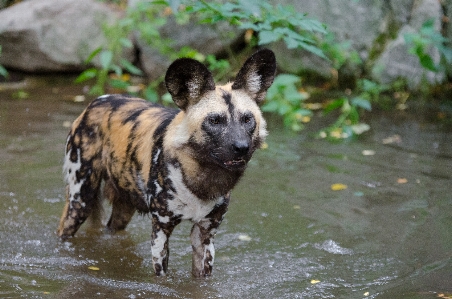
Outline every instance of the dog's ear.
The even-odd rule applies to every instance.
[[[181,58],[174,61],[168,68],[165,78],[165,84],[175,103],[180,109],[185,110],[188,106],[196,103],[205,92],[216,89],[213,77],[209,70],[201,63],[195,60],[187,58]]]
[[[244,89],[259,105],[265,98],[267,89],[270,87],[274,79],[276,68],[276,61],[274,53],[268,49],[263,49],[253,54],[250,58],[248,58],[238,73],[231,89]]]

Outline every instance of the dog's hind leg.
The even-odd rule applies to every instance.
[[[73,141],[81,139],[75,134],[69,136],[66,148],[66,156],[64,165],[64,169],[67,183],[66,192],[66,204],[63,210],[58,231],[58,235],[63,239],[73,236],[91,213],[97,215],[99,211],[93,211],[100,208],[99,195],[101,176],[99,168],[99,155],[91,155],[89,158],[83,157],[82,149],[79,143]]]
[[[127,193],[118,189],[111,180],[107,180],[104,187],[104,196],[111,202],[112,206],[112,212],[109,220],[107,224],[107,229],[113,232],[125,229],[134,214],[136,210],[135,206],[131,202]]]

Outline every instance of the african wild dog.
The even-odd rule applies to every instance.
[[[192,220],[191,241],[193,250],[192,271],[195,276],[211,275],[214,258],[213,238],[227,210],[231,189],[236,185],[253,153],[262,143],[266,135],[266,123],[258,106],[263,99],[274,78],[276,64],[273,52],[263,48],[247,60],[237,75],[235,82],[216,87],[212,75],[204,65],[194,60],[185,58],[179,59],[170,65],[165,78],[166,87],[180,110],[164,108],[137,98],[131,98],[118,95],[105,95],[94,100],[74,122],[67,140],[64,168],[66,182],[66,202],[57,234],[63,239],[73,236],[88,217],[99,215],[101,180],[105,181],[103,195],[112,203],[112,213],[106,227],[112,231],[124,229],[135,212],[152,214],[152,242],[151,248],[154,270],[157,275],[166,275],[168,262],[168,239],[176,225],[185,219]]]

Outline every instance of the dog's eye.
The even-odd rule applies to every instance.
[[[209,120],[210,123],[214,125],[220,124],[221,121],[219,116],[213,116],[215,117],[210,117]]]
[[[252,120],[253,119],[251,115],[244,115],[242,118],[243,123],[250,123]]]

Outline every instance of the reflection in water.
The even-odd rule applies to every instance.
[[[373,129],[362,141],[345,144],[333,144],[310,138],[309,131],[298,135],[273,127],[268,141],[269,147],[257,153],[240,184],[234,191],[230,209],[217,235],[216,266],[212,277],[200,280],[190,277],[191,249],[189,239],[190,223],[183,224],[175,230],[170,246],[170,269],[167,277],[157,278],[152,273],[149,217],[136,215],[126,231],[115,235],[84,226],[77,236],[67,242],[59,242],[55,233],[64,200],[61,170],[64,143],[68,129],[62,126],[77,116],[87,103],[75,104],[70,99],[79,92],[77,87],[62,84],[58,91],[43,87],[29,90],[30,99],[15,100],[6,92],[0,93],[0,262],[0,297],[103,298],[406,298],[435,298],[439,292],[452,292],[452,233],[452,198],[449,191],[452,175],[452,134],[407,113],[403,115],[373,115],[370,121]],[[346,184],[346,190],[331,191],[331,184]],[[383,139],[398,136],[392,143],[384,144]]]

